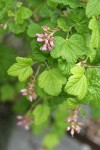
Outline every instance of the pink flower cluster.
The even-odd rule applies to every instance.
[[[24,126],[25,130],[29,130],[29,127],[30,123],[33,123],[33,121],[31,117],[29,116],[23,116],[19,115],[21,116],[17,116],[17,118],[19,121],[17,123],[18,126]]]
[[[44,26],[41,28],[45,31],[44,32],[43,34],[38,34],[37,32],[36,36],[37,34],[37,41],[40,42],[44,42],[43,46],[39,49],[43,51],[49,50],[50,51],[54,45],[54,38],[52,33],[51,32],[50,28],[46,26]]]
[[[78,111],[80,110],[75,109],[74,111],[73,109],[73,114],[70,118],[69,116],[65,122],[71,123],[69,124],[71,125],[67,127],[67,131],[70,131],[72,136],[74,135],[75,131],[78,133],[80,133],[81,127],[79,126],[85,125],[83,123],[78,121],[77,118],[78,120]]]
[[[37,98],[37,96],[35,92],[35,85],[33,77],[30,82],[29,81],[27,89],[21,89],[21,92],[23,96],[24,96],[28,95],[29,101],[33,102],[32,101],[32,100]]]

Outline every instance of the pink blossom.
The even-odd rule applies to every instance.
[[[24,97],[25,96],[27,95],[27,89],[21,89],[20,91]]]
[[[38,37],[37,40],[39,42],[43,42],[44,40],[43,39]]]
[[[29,130],[29,127],[30,125],[33,121],[31,117],[29,116],[17,116],[17,118],[19,121],[17,123],[18,126],[24,126],[25,130]]]
[[[44,37],[44,34],[36,34],[37,36],[41,38]]]
[[[44,42],[43,46],[40,47],[40,50],[45,51],[47,50],[50,51],[54,45],[54,38],[50,31],[50,28],[46,26],[43,26],[42,28],[45,32],[42,34],[38,34],[37,32],[36,36],[37,34],[37,41],[40,42]]]
[[[32,80],[28,83],[28,85],[26,89],[22,89],[21,92],[23,96],[26,96],[26,94],[30,102],[32,102],[32,100],[37,98],[37,96],[35,92],[35,86],[34,79],[30,79]]]
[[[29,97],[30,102],[32,102],[33,98],[31,94]]]
[[[83,123],[78,121],[78,113],[79,109],[76,109],[72,111],[72,116],[70,116],[64,121],[69,123],[71,124],[67,127],[67,131],[70,131],[71,135],[73,136],[76,130],[77,133],[80,133],[81,127],[79,126],[85,125]]]
[[[47,45],[45,44],[39,49],[44,51],[47,50]]]

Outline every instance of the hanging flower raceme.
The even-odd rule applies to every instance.
[[[70,126],[67,127],[67,131],[70,131],[71,135],[73,136],[76,130],[77,133],[80,133],[81,127],[80,126],[84,125],[82,122],[78,121],[78,113],[79,109],[75,109],[74,111],[73,109],[73,115],[67,118],[68,119],[64,122],[70,123]]]
[[[36,36],[37,34],[37,41],[40,42],[44,42],[43,46],[40,48],[40,50],[45,51],[47,51],[45,50],[51,51],[51,50],[54,45],[54,40],[53,33],[52,33],[50,28],[46,26],[44,26],[41,28],[45,31],[44,32],[43,34],[38,34],[37,32]]]
[[[18,126],[24,126],[25,130],[29,130],[29,127],[32,122],[33,124],[33,119],[29,116],[23,116],[19,115],[21,116],[17,116],[17,118],[19,121],[17,123]]]
[[[20,91],[24,97],[25,96],[27,95],[29,100],[30,101],[32,102],[32,100],[37,98],[37,96],[35,92],[35,88],[34,77],[31,77],[31,79],[29,83],[28,84],[27,89],[21,89],[21,91]]]

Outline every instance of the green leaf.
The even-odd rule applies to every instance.
[[[28,77],[32,75],[33,71],[33,68],[32,70],[31,65],[33,65],[33,62],[31,58],[29,58],[17,57],[16,59],[17,63],[13,64],[9,69],[8,71],[8,75],[14,76],[18,76],[19,81],[21,81],[21,82],[26,80]]]
[[[13,100],[11,99],[13,99],[15,95],[15,91],[14,87],[8,84],[4,84],[1,88],[0,91],[1,89],[1,101]]]
[[[8,0],[10,1],[4,0],[0,0],[0,19],[2,23],[2,21],[6,16],[7,18],[7,14],[8,10],[11,10],[15,5],[15,1],[13,0]]]
[[[48,4],[44,4],[39,11],[39,16],[43,18],[47,18],[50,17],[50,10],[48,6],[46,5]]]
[[[65,100],[65,98],[63,102],[59,102],[61,103],[56,107],[55,106],[56,111],[55,116],[55,122],[56,126],[54,126],[54,129],[55,133],[59,134],[60,137],[63,136],[67,127],[67,125],[68,124],[64,123],[69,114],[69,109],[67,107],[67,102]]]
[[[43,62],[46,60],[45,54],[41,51],[40,52],[40,47],[35,39],[33,39],[32,43],[31,41],[32,54],[34,61]]]
[[[73,64],[67,62],[66,60],[58,59],[58,65],[59,69],[63,72],[64,75],[69,75],[70,74],[70,70],[73,66]]]
[[[12,23],[13,24],[9,24],[9,30],[14,33],[17,34],[23,33],[24,32],[26,28],[26,24],[22,25],[24,26],[18,24]]]
[[[62,57],[62,58],[67,60],[68,63],[75,63],[79,57],[85,53],[85,42],[83,38],[83,36],[77,34],[73,34],[75,35],[72,35],[70,39],[64,39],[61,37],[57,36],[55,37],[55,41],[54,43],[55,45],[51,52],[51,56],[54,58],[57,58]]]
[[[61,102],[58,106],[55,116],[55,120],[58,127],[60,127],[61,130],[65,131],[66,127],[66,123],[65,125],[64,122],[66,119],[66,118],[68,115],[67,101],[63,101],[65,102]],[[58,134],[60,131],[57,131]]]
[[[89,23],[89,29],[93,30],[92,31],[92,34],[90,42],[90,47],[91,49],[96,48],[98,48],[99,44],[99,32],[98,23],[95,17],[92,17],[92,18]]]
[[[59,143],[60,141],[59,140],[59,136],[55,133],[50,133],[49,135],[48,133],[44,139],[43,144],[44,148],[45,147],[49,150],[51,150],[56,147]]]
[[[35,91],[38,96],[44,99],[47,95],[47,93],[45,93],[43,89],[38,86],[38,82],[35,82]]]
[[[39,25],[35,23],[30,25],[29,24],[27,31],[28,36],[31,37],[36,37],[36,33],[42,33],[43,32],[40,25]]]
[[[61,3],[65,5],[69,5],[71,8],[75,8],[79,6],[79,0],[53,0],[51,1]]]
[[[76,29],[77,33],[83,34],[84,33],[88,33],[89,32],[88,25],[88,20],[90,20],[86,17],[85,12],[86,11],[82,8],[78,8],[73,10],[72,11],[69,16],[70,18],[73,22],[73,27]]]
[[[39,87],[44,89],[44,91],[50,95],[55,96],[59,95],[61,91],[62,87],[62,86],[66,81],[66,79],[59,69],[54,68],[54,69],[47,71],[45,71],[41,74],[40,75],[38,79],[38,81]]]
[[[17,2],[16,6],[19,8],[24,4],[21,2]]]
[[[8,82],[6,81],[12,78],[8,76],[7,71],[12,64],[14,63],[15,57],[15,51],[9,47],[5,45],[4,44],[3,42],[2,45],[0,43],[0,84],[4,82]]]
[[[89,49],[87,55],[90,59],[91,64],[94,60],[96,56],[96,51],[93,49]]]
[[[96,16],[100,15],[100,0],[89,0],[86,7],[86,14],[88,18],[93,17],[91,16]]]
[[[44,123],[44,121],[45,123],[48,118],[50,114],[50,108],[46,105],[39,105],[34,109],[33,113],[35,121],[35,123],[34,121],[35,125],[39,125]]]
[[[51,0],[48,0],[47,3],[49,6],[56,8],[58,4],[58,3]]]
[[[16,14],[16,16],[15,20],[17,24],[23,24],[25,20],[31,17],[32,15],[32,11],[26,7],[23,7],[19,8]]]
[[[71,72],[73,75],[69,77],[66,87],[65,86],[65,91],[69,94],[74,95],[78,97],[78,99],[83,99],[85,96],[87,92],[87,80],[85,75],[84,74],[84,69],[80,66],[76,66],[72,68],[71,71]]]
[[[77,108],[79,105],[77,101],[73,98],[68,98],[67,100],[67,104],[68,108],[73,109]]]
[[[87,69],[87,73],[88,85],[88,92],[85,98],[86,99],[90,101],[91,103],[91,101],[95,103],[100,104],[100,69],[94,68],[89,68],[91,69]]]
[[[68,26],[66,24],[65,20],[62,18],[61,18],[57,20],[58,25],[62,30],[66,32],[67,30],[68,32]]]

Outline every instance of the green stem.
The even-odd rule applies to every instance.
[[[94,66],[86,64],[83,62],[81,62],[81,65],[88,68],[100,68],[100,66]]]
[[[46,61],[45,62],[46,67],[50,70],[50,68]]]
[[[38,76],[41,66],[42,65],[39,65],[35,74],[34,79]]]
[[[84,67],[95,68],[100,68],[100,66],[93,66],[85,64],[84,63]]]

